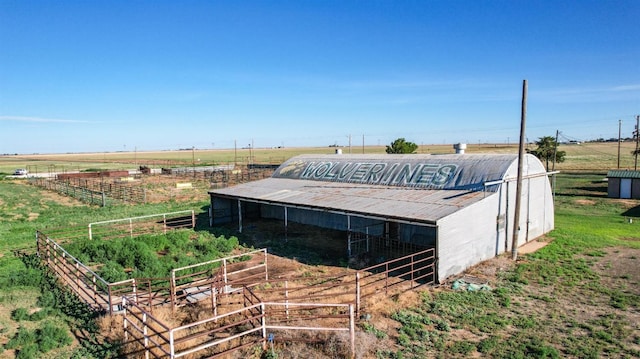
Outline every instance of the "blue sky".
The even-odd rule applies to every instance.
[[[640,105],[640,1],[344,1],[28,1],[0,0],[0,154],[176,149],[181,148],[230,148],[254,143],[254,147],[347,145],[350,134],[353,144],[387,144],[400,136],[418,144],[516,142],[519,135],[520,109],[523,78],[528,80],[527,138],[531,140],[560,131],[568,138],[580,140],[617,137],[619,120],[623,120],[622,136],[631,136]]]

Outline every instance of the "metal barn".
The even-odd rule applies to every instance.
[[[634,199],[640,199],[640,171],[620,170],[610,170],[607,175],[608,185],[608,198]]]
[[[344,257],[368,255],[382,260],[425,248],[435,248],[437,280],[442,280],[480,262],[510,250],[513,234],[518,156],[509,154],[395,155],[303,155],[292,158],[280,165],[271,178],[208,192],[211,198],[210,224],[237,223],[240,233],[246,220],[275,219],[281,222],[284,229],[292,222],[343,231],[347,250]],[[554,209],[551,187],[543,164],[534,156],[527,154],[524,158],[519,231],[519,246],[554,229]]]

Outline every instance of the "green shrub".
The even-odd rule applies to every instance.
[[[36,343],[29,343],[21,348],[21,349],[17,351],[15,358],[18,359],[34,359],[39,357],[39,353],[38,346]]]
[[[26,308],[18,308],[14,310],[13,310],[11,314],[11,318],[15,321],[29,320],[29,314]]]
[[[476,346],[474,343],[466,341],[458,341],[460,342],[455,342],[449,347],[449,351],[453,353],[458,353],[466,356],[467,355],[476,350]]]
[[[56,326],[52,323],[48,322],[47,321],[41,329],[37,330],[37,337],[39,350],[44,353],[45,353],[53,349],[63,347],[72,343],[72,339],[69,335],[65,329]]]
[[[5,349],[15,349],[23,347],[28,344],[36,342],[36,333],[26,328],[21,326],[18,331],[5,345]]]

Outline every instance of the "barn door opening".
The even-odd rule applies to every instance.
[[[622,178],[620,182],[620,198],[625,199],[630,199],[631,197],[631,190],[632,180],[628,178]]]

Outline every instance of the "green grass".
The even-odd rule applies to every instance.
[[[640,218],[630,225],[624,218],[640,211],[640,202],[630,209],[627,202],[606,198],[606,187],[602,182],[603,174],[558,175],[556,197],[556,229],[548,236],[554,241],[536,253],[522,256],[514,270],[504,272],[492,285],[493,291],[459,292],[443,290],[436,293],[424,292],[420,305],[393,313],[391,318],[398,323],[398,333],[393,337],[370,324],[360,326],[380,339],[395,340],[396,347],[378,351],[377,357],[410,358],[435,357],[471,357],[477,352],[492,358],[557,358],[638,357],[640,344],[637,324],[626,314],[639,311],[640,299],[629,289],[637,285],[629,275],[618,276],[615,282],[605,282],[598,265],[607,269],[605,259],[612,250],[622,251],[640,248]],[[208,202],[184,204],[172,202],[134,206],[124,205],[100,208],[73,201],[68,205],[59,204],[37,188],[0,179],[0,309],[0,342],[13,344],[0,346],[0,352],[15,347],[22,358],[38,357],[44,354],[61,357],[107,358],[116,355],[117,343],[100,343],[95,326],[95,317],[73,296],[58,289],[50,276],[44,276],[32,256],[15,255],[23,251],[33,252],[35,230],[65,226],[75,226],[97,221],[189,209],[206,209]],[[43,337],[57,337],[61,332],[68,333],[77,328],[88,328],[89,338],[75,348],[57,348]],[[179,250],[162,238],[151,236],[143,240],[151,252],[165,251],[171,253]],[[217,247],[215,236],[204,235],[202,245]],[[125,257],[119,266],[137,266],[136,259]],[[464,337],[457,336],[459,332],[469,333]],[[280,248],[284,251],[296,248]]]
[[[523,256],[513,270],[503,272],[493,285],[494,291],[464,292],[445,290],[432,294],[424,292],[421,306],[405,309],[391,316],[400,324],[397,341],[403,358],[436,357],[443,356],[441,348],[446,346],[446,357],[471,357],[475,351],[492,358],[590,358],[611,357],[622,358],[639,357],[637,327],[631,314],[640,309],[640,297],[629,289],[638,283],[630,283],[631,275],[621,275],[615,283],[605,282],[598,268],[610,269],[613,264],[605,260],[608,252],[640,249],[640,225],[625,221],[625,216],[639,210],[640,200],[631,209],[628,202],[606,198],[606,184],[602,184],[603,174],[564,174],[557,177],[555,230],[548,235],[553,242],[537,252]],[[465,331],[472,340],[452,335],[453,331]],[[432,338],[435,334],[442,342],[436,347]],[[576,315],[583,312],[595,314]]]
[[[16,357],[26,358],[47,356],[52,357],[68,357],[103,358],[113,357],[112,344],[100,343],[97,336],[97,327],[93,323],[96,314],[87,311],[86,306],[69,293],[61,291],[55,283],[55,278],[47,278],[31,256],[19,253],[33,253],[35,249],[35,231],[68,226],[76,226],[98,221],[191,209],[199,211],[208,206],[207,202],[187,203],[166,202],[159,204],[138,205],[134,206],[124,205],[101,208],[66,199],[67,204],[58,203],[53,196],[21,181],[15,182],[0,179],[0,343],[12,343],[8,347],[0,344],[0,352],[14,348],[17,352]],[[90,332],[93,339],[83,340],[80,347],[69,350],[66,339],[58,337],[60,330],[68,335],[77,328],[94,328]],[[221,253],[214,235],[203,232],[199,244],[210,249],[214,248]],[[55,342],[66,343],[64,348],[57,348],[48,337],[56,338]],[[36,335],[31,344],[23,344],[24,338]],[[199,229],[208,228],[203,222]],[[54,329],[47,323],[56,323]]]

